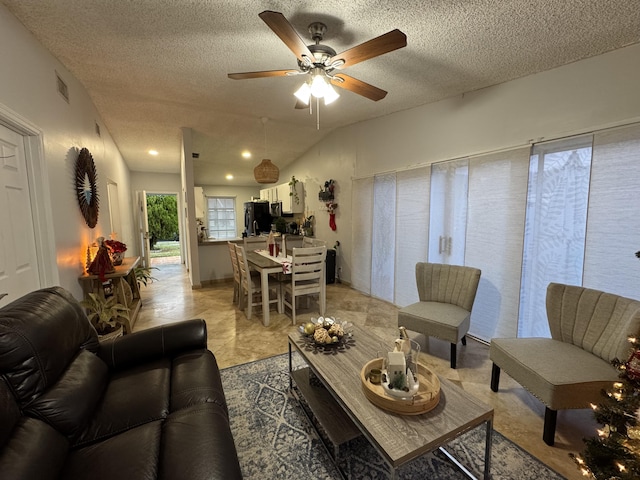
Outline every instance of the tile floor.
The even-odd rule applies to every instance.
[[[524,449],[569,479],[584,479],[568,454],[583,449],[582,438],[594,436],[597,425],[590,410],[559,411],[555,447],[549,447],[541,440],[544,410],[542,404],[503,372],[501,376],[500,390],[497,394],[490,390],[491,363],[488,357],[488,345],[469,339],[466,347],[458,346],[458,369],[452,370],[449,366],[449,345],[436,339],[426,340],[422,335],[411,335],[420,342],[429,366],[440,375],[452,380],[471,394],[491,405],[495,410],[494,428]],[[159,270],[152,272],[158,280],[147,287],[141,286],[143,305],[134,331],[170,322],[193,318],[206,319],[209,335],[208,346],[214,353],[221,368],[248,362],[287,352],[287,332],[293,328],[289,317],[272,310],[270,326],[264,327],[261,322],[262,318],[259,309],[250,320],[232,304],[233,283],[223,283],[194,290],[190,286],[186,269],[181,265],[158,265]],[[368,297],[346,286],[337,284],[327,286],[327,314],[372,329],[397,326],[397,308],[389,303]],[[310,310],[299,316],[300,322],[318,314]]]

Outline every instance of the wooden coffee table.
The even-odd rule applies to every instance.
[[[397,469],[423,455],[439,449],[450,459],[470,478],[476,477],[456,460],[443,446],[462,434],[483,424],[486,428],[484,479],[489,479],[492,437],[493,409],[446,379],[440,377],[441,387],[440,403],[432,410],[421,415],[405,416],[386,412],[370,402],[363,393],[359,375],[363,366],[381,352],[389,349],[397,335],[396,330],[390,329],[388,338],[384,339],[359,327],[354,326],[355,346],[347,350],[331,355],[305,350],[301,335],[297,330],[289,333],[289,368],[292,379],[335,448],[362,433],[380,454],[390,468],[392,478],[397,478]],[[292,370],[292,353],[295,349],[302,356],[308,367]],[[309,386],[309,372],[313,372],[325,388]]]

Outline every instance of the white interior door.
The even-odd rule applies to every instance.
[[[464,265],[464,257],[466,237],[466,228],[468,201],[468,159],[462,159],[432,165],[431,176],[429,231],[429,262],[459,265]]]
[[[0,223],[1,227],[0,232],[0,297],[7,293],[0,301],[3,305],[29,292],[41,287],[39,274],[33,222],[24,148],[24,140],[21,135],[0,125]]]
[[[120,240],[122,239],[121,220],[118,187],[116,183],[108,179],[107,184],[107,188],[109,208],[110,219],[111,235],[115,234],[116,235],[115,239]]]
[[[147,197],[146,191],[138,191],[138,212],[139,234],[141,249],[141,259],[144,267],[151,267],[150,256],[150,248],[149,231],[147,210],[146,195]]]

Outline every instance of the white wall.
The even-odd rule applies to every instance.
[[[82,291],[77,278],[83,271],[87,245],[100,235],[107,236],[110,232],[107,192],[107,179],[118,185],[122,231],[118,232],[120,241],[134,245],[132,214],[129,201],[130,181],[129,171],[85,89],[4,7],[0,4],[0,63],[2,70],[0,77],[0,105],[29,122],[42,132],[46,170],[44,174],[50,187],[48,202],[51,208],[53,231],[47,233],[55,246],[59,283],[73,293],[76,298],[81,298]],[[98,175],[98,190],[100,197],[100,213],[97,226],[93,229],[87,227],[80,213],[74,190],[74,167],[78,152],[83,147],[88,148],[94,159]],[[56,70],[68,85],[70,102],[66,102],[56,90]],[[101,136],[95,133],[95,123],[100,126]]]
[[[336,269],[340,269],[340,278],[348,282],[351,278],[352,219],[351,202],[351,184],[354,173],[356,157],[356,146],[351,129],[345,128],[333,132],[319,143],[314,146],[299,159],[288,167],[280,172],[280,182],[288,181],[293,175],[300,181],[304,182],[304,197],[305,215],[314,215],[314,237],[327,241],[327,247],[332,248],[338,240],[341,244],[337,249]],[[326,210],[326,205],[317,198],[321,186],[329,179],[335,180],[334,201],[338,206],[335,212],[337,229],[333,231],[329,226],[329,215]]]
[[[316,237],[328,240],[330,247],[337,238],[341,243],[339,254],[343,280],[351,282],[351,248],[358,248],[350,243],[352,218],[359,213],[351,210],[351,182],[354,176],[358,178],[461,157],[547,140],[640,120],[640,45],[638,44],[565,66],[453,98],[360,123],[338,130],[313,147],[280,174],[283,179],[293,175],[306,182],[314,180],[318,183],[330,178],[337,181],[338,189],[337,232],[330,232],[326,213],[319,211],[316,192],[306,192],[307,205],[316,213]],[[359,232],[353,232],[356,244]]]

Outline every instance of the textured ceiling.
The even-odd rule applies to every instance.
[[[86,87],[131,170],[146,172],[179,172],[181,126],[194,129],[194,150],[200,153],[195,172],[196,184],[225,184],[224,174],[233,173],[237,185],[254,185],[252,169],[265,155],[281,167],[296,159],[335,128],[472,91],[640,42],[640,0],[344,0],[289,1],[187,0],[147,0],[125,1],[83,0],[0,0]],[[407,34],[407,47],[347,68],[343,72],[388,91],[387,97],[377,103],[344,90],[335,104],[320,108],[320,131],[307,110],[295,110],[293,93],[301,83],[301,77],[281,77],[244,80],[229,80],[226,73],[297,68],[296,58],[257,15],[264,10],[281,11],[305,41],[312,44],[306,29],[311,22],[321,21],[329,27],[323,42],[340,52],[396,28]],[[247,161],[239,156],[242,149],[252,150],[255,158]],[[155,158],[146,153],[152,147],[161,153]],[[262,117],[269,119],[263,128]]]

